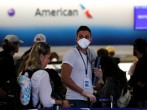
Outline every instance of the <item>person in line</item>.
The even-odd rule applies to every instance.
[[[114,57],[115,55],[115,48],[112,46],[107,46],[106,49],[108,52],[109,56]]]
[[[101,48],[97,50],[97,56],[100,57],[104,56],[108,56],[109,54],[108,50],[104,48]]]
[[[59,55],[55,52],[51,52],[51,57],[50,58],[51,62],[55,62],[59,61]]]
[[[134,103],[134,107],[144,108],[147,107],[147,80],[146,81],[147,77],[147,67],[146,69],[147,61],[147,44],[146,40],[145,40],[141,38],[138,38],[134,41],[133,46],[133,55],[137,57],[138,60],[136,65],[135,68],[134,72],[131,77],[129,81],[128,80],[129,86],[133,88],[133,97],[135,101],[133,101],[138,103]]]
[[[19,44],[24,42],[17,37],[19,36],[13,35],[9,34],[11,35],[6,35],[1,45],[3,50],[0,53],[0,71],[1,69],[0,76],[0,88],[2,92],[5,96],[5,97],[10,95],[14,97],[13,100],[15,97],[15,93],[16,79],[16,75],[15,71],[14,60],[13,58],[14,54],[18,52],[19,50]],[[7,106],[8,108],[6,109],[9,109],[9,106],[11,110],[15,109],[15,105],[14,100],[12,101],[11,102],[9,97],[6,97],[9,99],[5,102],[7,102]]]
[[[50,78],[49,75],[45,69],[46,65],[49,63],[50,59],[50,46],[47,44],[43,42],[39,42],[34,45],[33,46],[30,53],[29,54],[28,60],[26,61],[26,65],[24,70],[29,70],[33,71],[34,70],[39,70],[35,72],[34,72],[31,78],[32,90],[32,99],[33,105],[35,108],[38,103],[40,100],[40,105],[37,107],[40,108],[41,106],[41,105],[45,108],[49,108],[53,106],[54,104],[58,104],[62,106],[63,108],[70,107],[70,106],[67,100],[57,100],[52,98],[51,95],[52,90],[50,82]]]
[[[128,75],[130,75],[130,77],[133,75],[135,68],[137,64],[138,60],[137,60],[133,61],[133,62],[130,67],[128,71]]]
[[[62,62],[63,61],[59,61],[59,56],[57,52],[51,52],[50,62],[51,60],[50,64],[52,65],[52,69],[53,67],[59,74],[60,76],[61,70],[61,66],[59,66]]]
[[[33,45],[34,45],[39,42],[45,42],[46,44],[46,36],[43,34],[39,34],[41,33],[37,34],[36,34],[34,38]],[[23,54],[24,56],[30,52],[32,47]]]
[[[96,83],[96,84],[95,88],[97,92],[100,92],[104,84],[103,77],[103,75]],[[109,55],[108,50],[104,48],[101,48],[97,50],[97,55],[98,57],[107,56]]]
[[[90,107],[89,101],[91,103],[92,103],[96,102],[96,98],[93,94],[92,76],[92,72],[98,77],[99,77],[103,74],[102,73],[101,69],[95,68],[94,69],[94,65],[96,58],[96,54],[92,49],[88,48],[89,44],[92,42],[92,38],[91,31],[88,26],[80,26],[77,31],[76,36],[76,41],[77,45],[66,53],[63,57],[61,69],[61,78],[63,82],[67,87],[66,98],[72,105],[71,107],[76,108],[85,108]]]
[[[121,63],[120,62],[120,58],[119,57],[115,57],[116,51],[114,47],[112,46],[107,46],[106,48],[108,52],[109,56],[113,57],[117,64]]]
[[[94,88],[95,92],[95,96],[96,96],[98,100],[99,98],[99,94],[101,91],[104,85],[103,76],[103,75],[98,79],[100,80],[97,80]],[[108,52],[107,49],[103,48],[99,48],[97,51],[97,57],[101,58],[103,56],[108,56]],[[98,108],[102,107],[102,105],[100,101],[97,101],[97,102],[93,104],[93,108]]]
[[[52,97],[54,97],[56,99],[65,99],[65,95],[66,89],[65,85],[62,83],[61,78],[57,71],[53,69],[46,67],[45,69],[48,73],[50,78],[50,82],[52,87]],[[18,74],[19,74],[25,70],[25,68],[26,62],[29,57],[29,53],[31,52],[32,47],[27,51],[25,52],[19,60],[18,65],[17,63],[18,67],[17,65],[18,70]],[[43,34],[37,34],[37,36],[36,34],[34,38],[33,45],[35,45],[37,43],[42,42],[46,43],[46,36]],[[53,56],[50,56],[50,60],[51,62],[51,57]]]
[[[138,63],[138,59],[135,59],[137,60],[133,61],[128,71],[129,78],[128,81],[129,81],[131,77],[134,73],[137,63]],[[132,107],[136,107],[137,103],[136,105],[136,101],[133,96],[132,98],[131,96],[131,100],[128,106],[129,107],[134,108]],[[131,94],[133,94],[133,87],[128,86],[129,89]]]
[[[15,66],[17,75],[21,72],[19,71],[23,68],[20,67],[23,67],[19,65],[21,65],[21,61],[22,63],[25,58],[26,56],[27,58],[27,54],[29,54],[32,48],[32,47],[28,49],[20,58],[15,61]],[[33,45],[34,45],[39,42],[46,42],[46,36],[43,34],[36,34],[34,38]]]
[[[112,95],[113,97],[113,107],[117,107],[117,100],[121,94],[122,89],[125,89],[125,93],[127,90],[128,86],[127,82],[126,73],[120,69],[116,62],[115,61],[111,56],[110,56],[105,55],[101,57],[101,61],[100,62],[101,68],[103,72],[103,78],[102,76],[104,83],[104,85],[99,94],[100,98],[107,98],[109,99]],[[105,104],[107,105],[103,106],[104,107],[108,107],[109,109],[110,105]]]

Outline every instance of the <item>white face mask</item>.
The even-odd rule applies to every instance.
[[[90,41],[85,38],[83,38],[79,40],[78,43],[81,48],[84,49],[88,47],[90,43]]]

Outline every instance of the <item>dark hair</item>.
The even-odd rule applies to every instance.
[[[50,45],[46,43],[40,42],[38,43],[39,47],[38,45],[38,50],[39,54],[41,54],[45,55],[49,53],[50,53]]]
[[[108,56],[109,54],[107,50],[108,49],[103,48],[101,48],[97,50],[97,55],[100,57],[104,56]]]
[[[85,26],[80,26],[77,31],[77,36],[79,32],[80,31],[84,31],[82,30],[86,31],[89,31],[91,36],[91,31],[89,27]]]
[[[147,49],[147,43],[145,39],[141,38],[137,38],[134,42],[133,45],[140,53],[144,53]]]
[[[10,52],[15,50],[15,46],[14,48],[13,43],[11,43],[6,39],[4,39],[1,45],[4,51]]]
[[[103,77],[104,81],[105,81],[107,77],[111,77],[115,80],[124,80],[125,84],[124,82],[124,86],[127,85],[126,73],[120,69],[118,65],[115,61],[111,56],[102,56],[101,59],[100,64],[103,71]]]
[[[51,52],[50,60],[52,60],[54,58],[58,59],[57,60],[58,62],[59,58],[59,55],[55,52]]]

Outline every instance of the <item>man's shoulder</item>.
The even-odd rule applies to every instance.
[[[2,63],[3,62],[7,62],[11,61],[11,57],[8,55],[2,52],[0,54],[0,62]]]
[[[88,52],[89,50],[92,54],[96,54],[96,53],[92,48],[88,47]]]
[[[90,62],[91,62],[95,61],[97,56],[94,50],[90,48],[88,48],[87,54]]]
[[[10,56],[7,52],[1,51],[0,53],[0,57],[1,59],[6,58],[9,56]]]
[[[72,48],[68,50],[65,54],[66,55],[71,55],[69,54],[73,55],[77,53],[77,49],[76,48]]]

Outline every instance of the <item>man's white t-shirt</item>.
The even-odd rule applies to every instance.
[[[70,76],[71,78],[76,84],[77,85],[83,89],[84,90],[88,92],[93,93],[92,78],[92,69],[91,64],[88,60],[88,66],[87,63],[87,55],[84,55],[81,51],[79,54],[79,50],[78,52],[77,48],[72,48],[74,49],[69,50],[63,57],[62,63],[66,63],[70,65],[71,66],[72,66],[71,76]],[[87,98],[80,94],[67,87],[66,98],[66,99],[77,100],[87,100]],[[88,88],[84,88],[84,80],[85,78],[89,78],[90,80],[90,87]],[[86,71],[85,69],[87,68],[87,73],[86,75]],[[85,61],[85,66],[84,64]],[[82,57],[80,56],[82,55]],[[83,59],[81,58],[83,57]],[[83,61],[84,59],[84,63]],[[80,54],[81,52],[81,55]],[[86,65],[86,68],[85,67]]]

